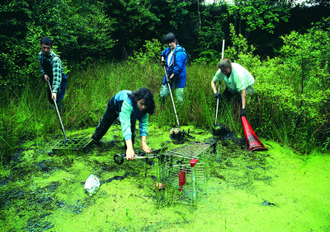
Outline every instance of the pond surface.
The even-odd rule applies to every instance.
[[[28,141],[21,145],[21,149],[14,154],[10,164],[1,171],[0,188],[1,219],[0,231],[261,231],[330,231],[330,155],[315,152],[307,156],[300,155],[288,148],[281,147],[275,142],[261,140],[269,150],[260,152],[251,152],[242,146],[239,139],[217,141],[215,148],[208,149],[199,155],[199,162],[204,164],[204,175],[207,180],[206,184],[198,186],[197,201],[193,204],[188,189],[181,191],[164,182],[165,190],[157,190],[154,184],[159,181],[160,160],[156,159],[149,159],[148,165],[143,158],[132,161],[125,160],[120,166],[114,162],[114,155],[125,153],[119,125],[114,125],[108,132],[101,142],[86,154],[76,152],[60,155],[52,153],[52,147],[64,138],[59,134],[48,141]],[[151,126],[147,141],[152,149],[163,148],[164,152],[172,150],[194,141],[203,142],[214,142],[211,132],[191,127],[183,127],[187,132],[189,128],[191,137],[183,144],[175,144],[169,137],[169,131],[165,131],[155,126]],[[97,192],[91,198],[84,190],[85,181],[90,174],[96,175],[102,183]],[[84,136],[91,136],[95,128],[91,128],[86,130],[67,132],[68,138],[76,138]],[[138,137],[134,145],[137,153],[141,141]]]

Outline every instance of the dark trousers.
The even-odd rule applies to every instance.
[[[68,76],[64,75],[63,76],[59,90],[57,93],[57,98],[56,102],[58,103],[59,102],[64,98],[65,92],[67,85],[67,77]],[[54,102],[52,98],[51,97],[51,93],[49,89],[49,87],[47,87],[48,91],[47,90],[48,94],[48,99],[51,104],[54,104]],[[51,77],[50,82],[52,85],[52,79]]]
[[[111,126],[115,121],[118,117],[119,115],[116,111],[115,107],[114,102],[115,97],[112,97],[108,104],[104,114],[102,117],[100,122],[96,128],[93,135],[92,136],[93,139],[97,142],[104,136]],[[135,138],[134,140],[135,134],[134,136],[135,128],[135,120],[134,123],[131,119],[131,125],[132,141],[133,145]],[[126,143],[125,146],[126,148]]]
[[[241,95],[240,93],[234,94],[229,91],[228,88],[226,88],[223,94],[225,98],[228,102],[232,100],[237,101],[239,101],[241,104]]]

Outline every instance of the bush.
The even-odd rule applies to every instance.
[[[0,28],[1,32],[0,37],[0,89],[4,91],[24,86],[29,81],[35,81],[36,76],[40,75],[37,55],[40,50],[40,41],[42,37],[47,36],[51,37],[55,43],[53,47],[66,65],[66,61],[78,63],[81,65],[98,60],[105,60],[115,43],[110,34],[113,30],[111,27],[112,21],[104,15],[102,5],[93,1],[77,2],[57,0],[53,1],[39,1],[25,0],[23,1],[13,1],[4,5],[0,5],[0,14],[5,19],[0,21]]]

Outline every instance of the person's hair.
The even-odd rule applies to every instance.
[[[231,62],[228,58],[224,58],[220,60],[218,64],[218,68],[232,68]]]
[[[177,44],[178,43],[176,38],[174,34],[174,33],[171,32],[167,34],[164,38],[164,43],[167,44],[171,42],[175,42]]]
[[[151,115],[155,112],[155,103],[153,94],[148,88],[144,87],[143,87],[136,91],[134,91],[128,95],[132,102],[133,103],[134,103],[144,98],[145,104],[148,107],[144,110]]]
[[[43,44],[52,46],[52,40],[48,37],[43,37],[40,42],[40,44]]]

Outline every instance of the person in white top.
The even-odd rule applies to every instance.
[[[254,93],[252,86],[255,81],[253,77],[244,67],[237,63],[233,63],[227,58],[222,58],[218,64],[218,70],[213,78],[211,82],[211,86],[214,93],[215,97],[221,99],[220,90],[218,94],[216,87],[216,82],[219,81],[220,86],[223,79],[226,86],[224,93],[225,98],[228,100],[235,96],[240,94],[241,110],[240,116],[246,116],[246,94],[250,94]]]

